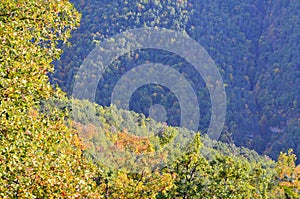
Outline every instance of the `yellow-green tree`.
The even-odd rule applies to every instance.
[[[277,172],[276,179],[278,182],[278,186],[274,188],[273,192],[274,198],[286,198],[291,198],[296,199],[300,198],[300,165],[296,166],[295,162],[296,160],[296,155],[294,154],[292,149],[290,149],[287,153],[283,153],[281,152],[277,163],[276,170]]]
[[[39,112],[39,104],[41,100],[47,100],[50,96],[59,95],[58,92],[54,91],[48,81],[47,73],[53,70],[52,61],[58,58],[60,54],[59,43],[66,43],[71,31],[79,24],[80,15],[67,0],[46,1],[42,0],[22,0],[16,1],[2,0],[0,6],[0,115],[0,198],[46,198],[61,197],[80,198],[84,196],[97,196],[92,178],[94,169],[86,160],[82,158],[79,139],[65,124],[65,117],[64,113],[54,108],[49,114]]]

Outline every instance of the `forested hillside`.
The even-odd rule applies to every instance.
[[[61,59],[55,63],[56,71],[52,78],[53,83],[57,83],[64,91],[71,94],[75,75],[82,62],[97,43],[127,29],[143,27],[161,27],[185,32],[203,46],[213,58],[222,74],[226,90],[228,105],[226,119],[226,123],[221,140],[254,149],[260,153],[276,158],[280,151],[292,148],[300,155],[299,116],[300,86],[299,73],[299,29],[300,19],[297,11],[300,5],[299,1],[274,1],[254,0],[243,2],[237,0],[227,1],[216,0],[210,1],[203,0],[167,1],[146,1],[142,0],[128,1],[119,0],[113,1],[79,1],[73,0],[74,5],[82,14],[81,26],[73,33],[72,46],[64,49]],[[204,132],[207,130],[210,116],[210,103],[208,91],[202,79],[186,61],[169,53],[158,50],[144,50],[138,52],[134,52],[128,57],[121,57],[108,68],[98,85],[99,89],[96,96],[97,103],[106,106],[110,104],[112,91],[117,82],[125,72],[138,65],[148,61],[170,65],[185,75],[195,90],[199,101],[201,120],[198,129]],[[147,85],[137,90],[131,98],[130,105],[131,110],[149,115],[149,107],[154,104],[161,104],[166,108],[168,117],[167,124],[179,126],[180,122],[180,108],[177,99],[171,91],[161,86],[153,85]]]
[[[242,4],[238,1],[225,2],[213,1],[161,1],[157,0],[129,1],[78,1],[56,0],[50,1],[38,0],[0,1],[0,192],[0,198],[193,198],[222,199],[261,198],[300,199],[300,170],[295,153],[299,153],[299,95],[297,87],[299,62],[296,53],[299,48],[297,36],[297,7],[299,3],[290,1],[264,2],[257,1]],[[119,58],[108,68],[99,84],[95,98],[97,103],[72,97],[73,78],[81,63],[97,43],[123,30],[143,26],[163,27],[186,33],[202,44],[216,61],[226,85],[228,101],[227,121],[220,139],[229,143],[211,139],[206,135],[211,111],[208,90],[203,80],[183,58],[166,51],[153,49],[137,50]],[[179,127],[180,111],[178,99],[168,88],[154,84],[145,85],[135,92],[130,103],[132,111],[120,109],[110,104],[111,92],[120,77],[134,66],[149,62],[168,64],[188,78],[199,99],[201,115],[198,132]],[[153,104],[161,104],[166,107],[168,120],[159,122],[149,118],[149,107]],[[245,147],[237,147],[235,143],[278,157],[276,161]],[[64,93],[55,83],[68,93]]]
[[[41,112],[50,112],[54,107],[62,110],[77,111],[71,117],[72,122],[71,126],[76,130],[83,144],[85,158],[92,161],[99,169],[98,175],[94,179],[98,186],[100,194],[105,194],[107,198],[215,198],[282,198],[286,197],[297,198],[299,194],[299,183],[300,169],[295,164],[296,157],[291,150],[286,153],[281,153],[277,163],[265,156],[261,156],[255,152],[243,147],[238,147],[213,140],[187,129],[171,127],[148,118],[141,114],[125,110],[118,110],[115,106],[103,107],[85,100],[73,100],[52,98],[41,103]]]

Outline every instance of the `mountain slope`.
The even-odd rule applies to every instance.
[[[56,72],[52,77],[53,82],[57,83],[67,92],[71,95],[73,78],[85,57],[95,47],[96,43],[115,34],[128,29],[147,26],[152,27],[157,26],[180,31],[184,30],[204,47],[215,61],[221,72],[226,88],[228,106],[225,127],[221,139],[225,141],[232,140],[235,144],[253,149],[276,158],[279,151],[293,148],[297,154],[300,154],[299,139],[299,95],[299,25],[299,17],[297,13],[298,1],[280,1],[272,2],[260,0],[254,0],[246,2],[234,1],[226,2],[219,0],[208,1],[204,0],[200,1],[112,1],[91,1],[72,1],[78,10],[83,13],[81,27],[73,33],[72,46],[64,49],[64,53],[60,61],[55,63],[56,67]],[[99,83],[99,90],[96,95],[96,102],[107,107],[110,103],[112,91],[117,82],[125,72],[140,64],[150,61],[169,65],[185,75],[196,92],[202,117],[198,129],[205,132],[208,127],[210,115],[210,103],[208,91],[201,77],[183,60],[167,52],[162,52],[158,50],[143,50],[119,59],[105,72],[104,77]],[[178,101],[172,92],[166,88],[155,85],[147,85],[137,90],[132,97],[130,107],[134,111],[149,115],[149,108],[154,104],[161,104],[167,109],[168,123],[177,127],[180,123],[180,109]],[[135,58],[138,53],[138,59]]]

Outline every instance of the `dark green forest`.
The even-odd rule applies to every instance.
[[[0,0],[0,194],[0,198],[189,198],[224,199],[261,198],[300,199],[300,167],[299,163],[300,149],[299,85],[300,47],[300,2],[293,0],[252,0],[243,2],[236,0],[225,1],[217,0],[112,0],[55,0],[51,1],[37,0]],[[132,50],[114,60],[105,71],[97,85],[97,89],[93,100],[74,98],[74,86],[79,77],[78,72],[84,61],[96,46],[101,44],[115,35],[129,29],[145,28],[168,29],[187,35],[200,44],[213,59],[222,77],[227,99],[226,119],[219,140],[211,139],[208,134],[209,125],[212,113],[209,86],[191,64],[180,56],[162,49],[148,49]],[[200,118],[197,132],[180,126],[182,111],[180,101],[171,89],[161,85],[150,83],[138,88],[131,97],[128,110],[121,109],[111,102],[113,89],[125,74],[136,67],[149,62],[170,66],[184,76],[195,92],[200,112]],[[158,121],[150,117],[151,107],[158,104],[166,110],[166,120]],[[125,47],[132,38],[124,41]],[[79,85],[79,90],[89,90]]]
[[[298,11],[300,5],[299,1],[269,1],[257,0],[242,2],[234,0],[226,2],[217,0],[211,1],[190,1],[71,1],[78,10],[82,13],[81,26],[73,32],[71,40],[72,46],[65,48],[60,60],[55,63],[56,70],[52,78],[53,83],[57,84],[66,92],[71,94],[75,75],[82,62],[97,43],[127,29],[145,27],[159,27],[185,32],[204,47],[215,61],[221,73],[223,80],[226,85],[227,105],[226,122],[221,140],[225,142],[232,142],[239,146],[244,146],[274,158],[278,157],[279,152],[293,148],[296,154],[300,154],[299,119],[300,84],[299,79],[299,29],[300,19]],[[117,82],[124,73],[134,67],[148,61],[167,64],[184,74],[196,91],[201,112],[201,121],[198,129],[205,132],[208,127],[210,116],[210,103],[208,91],[202,79],[189,64],[175,55],[157,50],[146,50],[134,52],[128,57],[121,57],[108,68],[99,83],[96,98],[96,102],[104,106],[109,106],[112,91]],[[168,124],[179,127],[180,121],[180,109],[177,99],[169,89],[156,85],[146,85],[134,93],[130,102],[130,109],[148,116],[150,106],[154,104],[161,104],[166,108],[168,115]],[[138,54],[138,59],[134,58]]]

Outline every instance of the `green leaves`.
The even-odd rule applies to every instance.
[[[57,46],[58,42],[66,42],[71,32],[79,23],[79,14],[68,1],[47,1],[32,0],[28,1],[3,1],[0,5],[0,37],[1,42],[0,71],[0,145],[0,197],[17,198],[69,197],[74,198],[97,195],[93,190],[95,185],[92,180],[94,169],[89,162],[82,158],[81,151],[78,147],[78,136],[65,125],[65,113],[54,108],[46,114],[39,112],[39,103],[53,95],[60,96],[58,92],[53,90],[48,81],[47,73],[54,70],[51,62],[59,56],[61,52]]]
[[[120,111],[113,107],[104,108],[99,106],[93,113],[92,104],[87,101],[76,101],[79,106],[78,123],[68,120],[69,101],[58,90],[54,90],[49,84],[47,74],[53,70],[52,61],[60,56],[61,50],[57,47],[59,43],[67,43],[70,33],[79,24],[79,14],[68,1],[20,0],[22,1],[3,1],[0,5],[0,188],[0,198],[98,198],[102,197],[111,198],[273,198],[280,197],[299,198],[299,179],[300,169],[295,164],[295,156],[291,151],[287,154],[281,153],[275,171],[271,161],[263,160],[247,150],[233,147],[233,150],[226,146],[196,135],[183,154],[172,157],[173,162],[169,162],[163,169],[153,171],[145,169],[140,173],[136,173],[124,170],[111,170],[107,164],[105,168],[97,159],[97,153],[101,152],[101,147],[108,144],[100,138],[109,135],[115,146],[130,152],[123,160],[122,164],[132,165],[131,153],[151,152],[166,145],[170,148],[162,153],[162,158],[168,156],[170,151],[176,152],[177,148],[169,144],[175,139],[182,139],[180,143],[184,143],[192,134],[188,132],[184,134],[184,129],[175,128],[156,123],[142,115],[126,111]],[[82,154],[83,149],[94,158],[94,164],[88,161]],[[140,2],[138,9],[144,9],[149,1]],[[77,134],[84,131],[82,139],[86,138],[83,145]],[[157,160],[150,158],[143,160],[145,165]],[[292,126],[288,129],[296,135],[297,129]],[[133,14],[124,9],[127,19]],[[159,16],[155,16],[156,20],[154,24],[162,21]],[[155,1],[156,7],[165,2]],[[149,138],[139,138],[139,136],[148,134]],[[132,137],[128,132],[137,133]],[[176,25],[177,20],[171,20]],[[173,14],[177,10],[171,9]],[[95,122],[101,125],[96,127]],[[238,151],[245,154],[241,156]],[[54,98],[49,101],[50,96]]]

